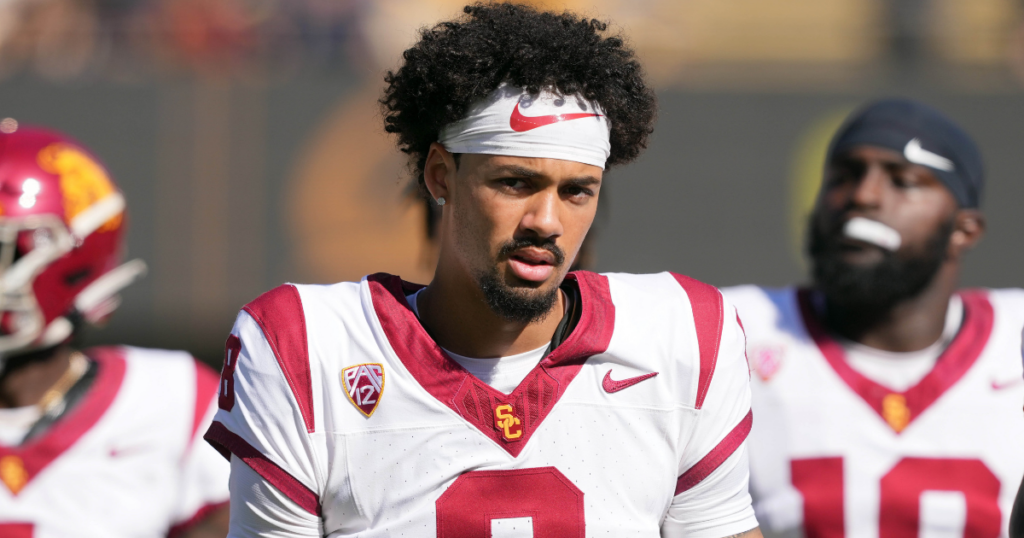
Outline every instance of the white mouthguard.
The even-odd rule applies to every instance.
[[[897,231],[886,225],[876,221],[861,217],[854,217],[846,223],[843,230],[846,237],[857,240],[866,242],[894,252],[898,250],[901,244],[901,236]]]

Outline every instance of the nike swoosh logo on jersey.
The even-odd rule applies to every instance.
[[[593,113],[581,113],[559,114],[548,115],[529,117],[521,114],[519,108],[519,103],[517,103],[510,117],[510,126],[514,132],[523,132],[559,122],[567,121],[589,117],[598,117],[602,115]]]
[[[991,383],[992,389],[997,391],[1012,387],[1017,385],[1024,381],[1024,378],[1017,378],[1006,381],[1000,382],[993,380]]]
[[[612,393],[617,392],[658,375],[658,372],[655,372],[643,375],[616,381],[611,378],[611,370],[609,370],[603,379],[602,384],[603,389],[608,393]]]
[[[904,150],[904,154],[908,161],[918,164],[949,172],[954,171],[954,165],[952,161],[942,156],[924,149],[921,145],[919,139],[915,138],[907,143]]]

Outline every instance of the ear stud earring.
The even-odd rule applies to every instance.
[[[446,202],[445,198],[443,197],[438,197],[436,200],[437,205],[440,206],[444,206]]]

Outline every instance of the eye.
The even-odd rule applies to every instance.
[[[512,190],[520,190],[527,187],[527,183],[524,179],[520,178],[508,177],[510,178],[502,178],[497,180],[502,186]]]
[[[562,191],[565,196],[575,200],[581,201],[593,196],[595,192],[591,189],[580,185],[569,185],[564,187]]]

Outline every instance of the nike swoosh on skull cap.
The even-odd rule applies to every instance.
[[[559,122],[590,117],[598,117],[602,114],[590,113],[581,113],[559,114],[530,117],[522,115],[519,110],[519,103],[516,104],[510,118],[510,126],[514,132],[523,132]]]
[[[918,164],[949,172],[953,171],[955,167],[952,161],[942,156],[924,149],[921,145],[919,139],[915,138],[907,143],[904,150],[904,154],[908,161]]]

